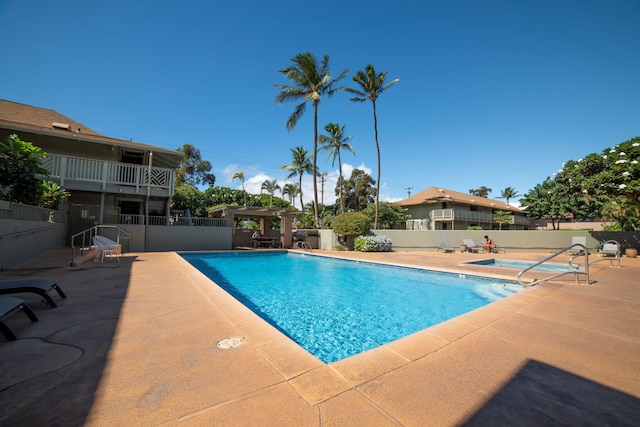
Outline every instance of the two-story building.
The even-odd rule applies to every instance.
[[[98,224],[149,224],[150,218],[169,221],[171,199],[174,193],[175,171],[181,158],[181,152],[135,142],[107,137],[55,111],[0,99],[0,139],[4,140],[8,135],[15,134],[22,140],[30,142],[46,151],[44,166],[50,174],[48,178],[70,192],[70,197],[66,200],[67,214],[67,237]]]
[[[494,229],[513,230],[526,230],[532,227],[530,219],[526,217],[522,209],[512,206],[503,201],[495,200],[436,187],[431,187],[396,203],[406,209],[412,220],[407,221],[406,229],[423,230],[465,230],[470,226],[478,226],[488,230]],[[494,216],[497,211],[506,211],[512,213],[512,223],[500,225],[496,222]]]

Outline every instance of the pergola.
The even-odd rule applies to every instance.
[[[292,248],[292,240],[293,218],[302,212],[295,210],[288,210],[280,208],[248,207],[249,206],[220,206],[213,209],[209,212],[210,217],[221,217],[230,221],[232,227],[236,217],[256,219],[259,222],[261,235],[266,236],[270,234],[270,220],[276,217],[280,218],[280,239],[282,248]]]

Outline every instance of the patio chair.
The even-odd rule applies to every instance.
[[[445,236],[440,236],[438,237],[439,241],[438,248],[437,251],[442,251],[446,253],[452,252],[451,253],[455,252],[455,248],[450,246],[449,247],[448,238]]]
[[[104,262],[105,254],[108,254],[111,259],[115,255],[117,261],[120,261],[119,257],[120,251],[120,245],[116,242],[103,236],[97,235],[93,237],[93,242],[98,250],[96,257],[96,261],[101,256],[101,262]]]
[[[491,253],[506,253],[506,251],[504,247],[502,247],[496,243],[494,240],[495,246],[491,248]]]
[[[35,293],[41,296],[46,304],[47,304],[52,308],[58,307],[56,304],[48,293],[54,288],[62,299],[66,298],[65,294],[55,281],[48,279],[17,279],[15,280],[4,280],[0,281],[0,294],[29,293]]]
[[[609,241],[603,243],[601,247],[598,251],[598,254],[602,256],[614,256],[619,258],[621,253],[619,244]]]
[[[4,323],[4,320],[21,309],[29,318],[33,322],[37,322],[38,318],[28,306],[24,300],[13,297],[0,297],[0,331],[5,337],[7,341],[15,341],[17,338],[10,328]]]
[[[482,246],[476,245],[472,239],[463,239],[463,244],[467,247],[467,251],[470,252],[475,253],[479,253],[484,252],[484,247]]]
[[[582,245],[586,248],[586,237],[584,236],[573,236],[571,245],[581,244]],[[576,246],[568,251],[574,255],[581,255],[584,253],[584,249],[578,246]]]

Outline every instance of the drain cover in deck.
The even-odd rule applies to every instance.
[[[241,338],[227,338],[220,340],[217,344],[218,347],[222,349],[231,349],[239,346],[243,343],[243,339]]]

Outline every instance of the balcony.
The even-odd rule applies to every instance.
[[[493,214],[488,212],[482,212],[459,209],[437,209],[430,212],[431,221],[456,221],[491,224],[495,223]],[[516,214],[517,215],[513,215],[511,224],[520,225],[533,225],[530,219],[524,216]]]
[[[147,195],[159,197],[172,197],[174,192],[175,170],[171,169],[124,163],[51,154],[47,154],[43,166],[49,173],[49,179],[55,181],[62,187],[69,190],[75,190],[127,194]]]

